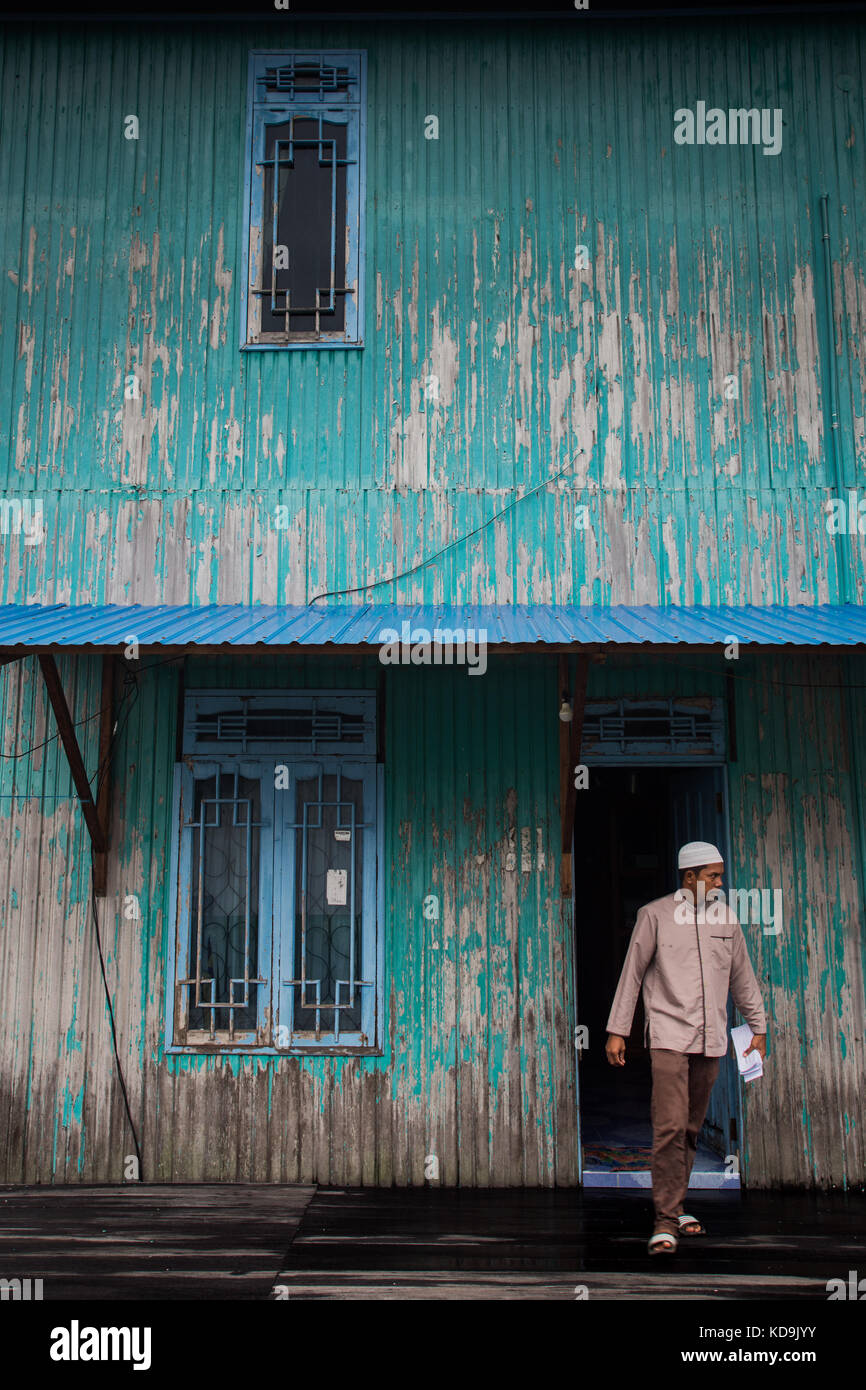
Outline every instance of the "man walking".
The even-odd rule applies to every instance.
[[[706,1234],[697,1219],[682,1212],[700,1132],[727,1041],[727,991],[754,1034],[751,1051],[766,1057],[766,1019],[759,987],[749,957],[742,929],[721,891],[725,863],[716,845],[691,841],[679,850],[680,890],[640,907],[607,1024],[606,1054],[610,1065],[625,1065],[625,1038],[629,1035],[641,985],[652,1068],[652,1188],[656,1224],[648,1245],[649,1254],[675,1252],[679,1235]]]

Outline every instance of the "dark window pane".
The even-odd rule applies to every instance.
[[[270,294],[262,295],[262,331],[306,335],[345,331],[347,163],[347,127],[345,121],[328,120],[323,117],[295,116],[284,124],[266,126],[263,223],[263,289],[276,284],[275,306],[278,312],[272,312]],[[288,268],[273,269],[274,175],[277,179],[277,244],[288,247]]]
[[[320,1026],[323,1033],[336,1031],[337,981],[351,980],[351,929],[354,933],[354,979],[362,978],[361,936],[363,876],[360,830],[350,831],[353,807],[356,827],[363,819],[363,783],[344,777],[340,778],[340,805],[336,805],[339,778],[334,774],[321,779],[321,802],[318,777],[298,781],[295,818],[302,827],[306,805],[306,829],[296,829],[295,980],[306,979],[306,987],[295,985],[294,1031],[315,1031],[316,1009],[305,1007],[319,1000],[321,1005]],[[354,1006],[340,1009],[340,1033],[361,1031],[361,987],[354,988]],[[348,1004],[352,992],[344,983],[339,990],[339,1004]]]
[[[189,962],[189,1028],[227,1032],[232,1012],[235,1032],[255,1029],[257,985],[248,982],[258,974],[257,957],[259,882],[260,792],[259,783],[225,771],[218,776],[196,781],[192,834],[193,838]]]

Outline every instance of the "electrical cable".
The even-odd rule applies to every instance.
[[[17,760],[45,747],[58,740],[60,736],[59,731],[41,743],[16,753],[10,753],[0,752],[0,758],[7,760]],[[139,671],[126,673],[135,676],[144,672],[153,670],[176,661],[185,659],[182,653],[141,667]],[[106,707],[102,707],[92,714],[72,723],[72,728],[78,728],[101,716]]]
[[[467,534],[457,538],[425,560],[402,572],[381,580],[357,587],[319,593],[308,600],[307,607],[324,597],[340,596],[365,592],[410,576],[434,562],[458,545],[478,534],[506,514],[520,503],[556,481],[572,468],[577,458],[586,452],[579,449],[577,456],[571,460],[558,471],[529,491],[514,499],[504,508]]]
[[[144,1173],[138,1136],[131,1112],[128,1093],[118,1050],[114,1012],[108,982],[100,934],[95,886],[95,867],[93,853],[91,853],[91,909],[99,960],[110,1022],[115,1065],[122,1093],[126,1113],[134,1144],[138,1169],[138,1182],[144,1182]]]
[[[93,852],[91,848],[91,907],[99,959],[105,994],[110,1019],[115,1066],[123,1097],[127,1117],[134,1144],[137,1162],[138,1182],[144,1182],[143,1165],[137,1131],[132,1117],[127,1088],[118,1050],[114,1013],[110,995],[99,928],[97,900],[95,889],[95,865]],[[97,783],[93,798],[95,802],[98,798],[100,788],[110,768],[115,749],[139,698],[138,672],[125,671],[125,687],[117,712],[117,716],[103,763],[94,775]],[[120,720],[124,704],[129,698],[130,702],[121,724]]]
[[[99,925],[98,905],[95,889],[95,869],[94,854],[91,846],[91,912],[99,962],[110,1023],[114,1061],[135,1150],[137,1165],[137,1181],[144,1182],[143,1162],[137,1130],[132,1116],[128,1091],[118,1050],[115,1016],[109,988]],[[102,765],[97,767],[94,801],[98,798],[100,788],[109,770],[115,749],[140,696],[138,673],[129,670],[125,672],[126,687],[122,695],[110,741]],[[101,715],[107,707],[103,707],[93,715],[76,722],[72,727],[78,727]],[[173,657],[143,668],[148,670],[178,658]],[[17,754],[2,756],[20,758],[37,749],[33,748]],[[58,738],[59,734],[36,747],[42,747]],[[121,722],[124,704],[128,699],[130,703]]]
[[[0,758],[11,760],[17,760],[43,748],[56,741],[60,736],[59,732],[47,738],[44,742],[17,753],[10,753],[0,752]],[[101,715],[102,710],[98,710],[93,714],[73,723],[72,727],[77,728],[90,722]]]

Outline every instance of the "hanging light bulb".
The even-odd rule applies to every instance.
[[[570,700],[569,700],[567,691],[563,691],[559,711],[559,719],[563,722],[571,722],[573,718],[573,708]]]

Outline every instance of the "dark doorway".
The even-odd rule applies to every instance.
[[[721,767],[599,766],[590,768],[589,787],[578,793],[574,847],[577,1022],[588,1030],[588,1046],[579,1052],[579,1099],[584,1181],[587,1185],[629,1185],[628,1173],[641,1186],[650,1165],[652,1135],[650,1119],[651,1072],[649,1054],[644,1042],[644,1013],[640,998],[626,1047],[626,1066],[612,1069],[605,1058],[606,1023],[639,907],[677,888],[676,854],[679,844],[689,839],[708,839],[727,853]],[[725,1172],[725,1156],[737,1151],[738,1082],[724,1059],[700,1142],[693,1178],[695,1185],[717,1186]]]

